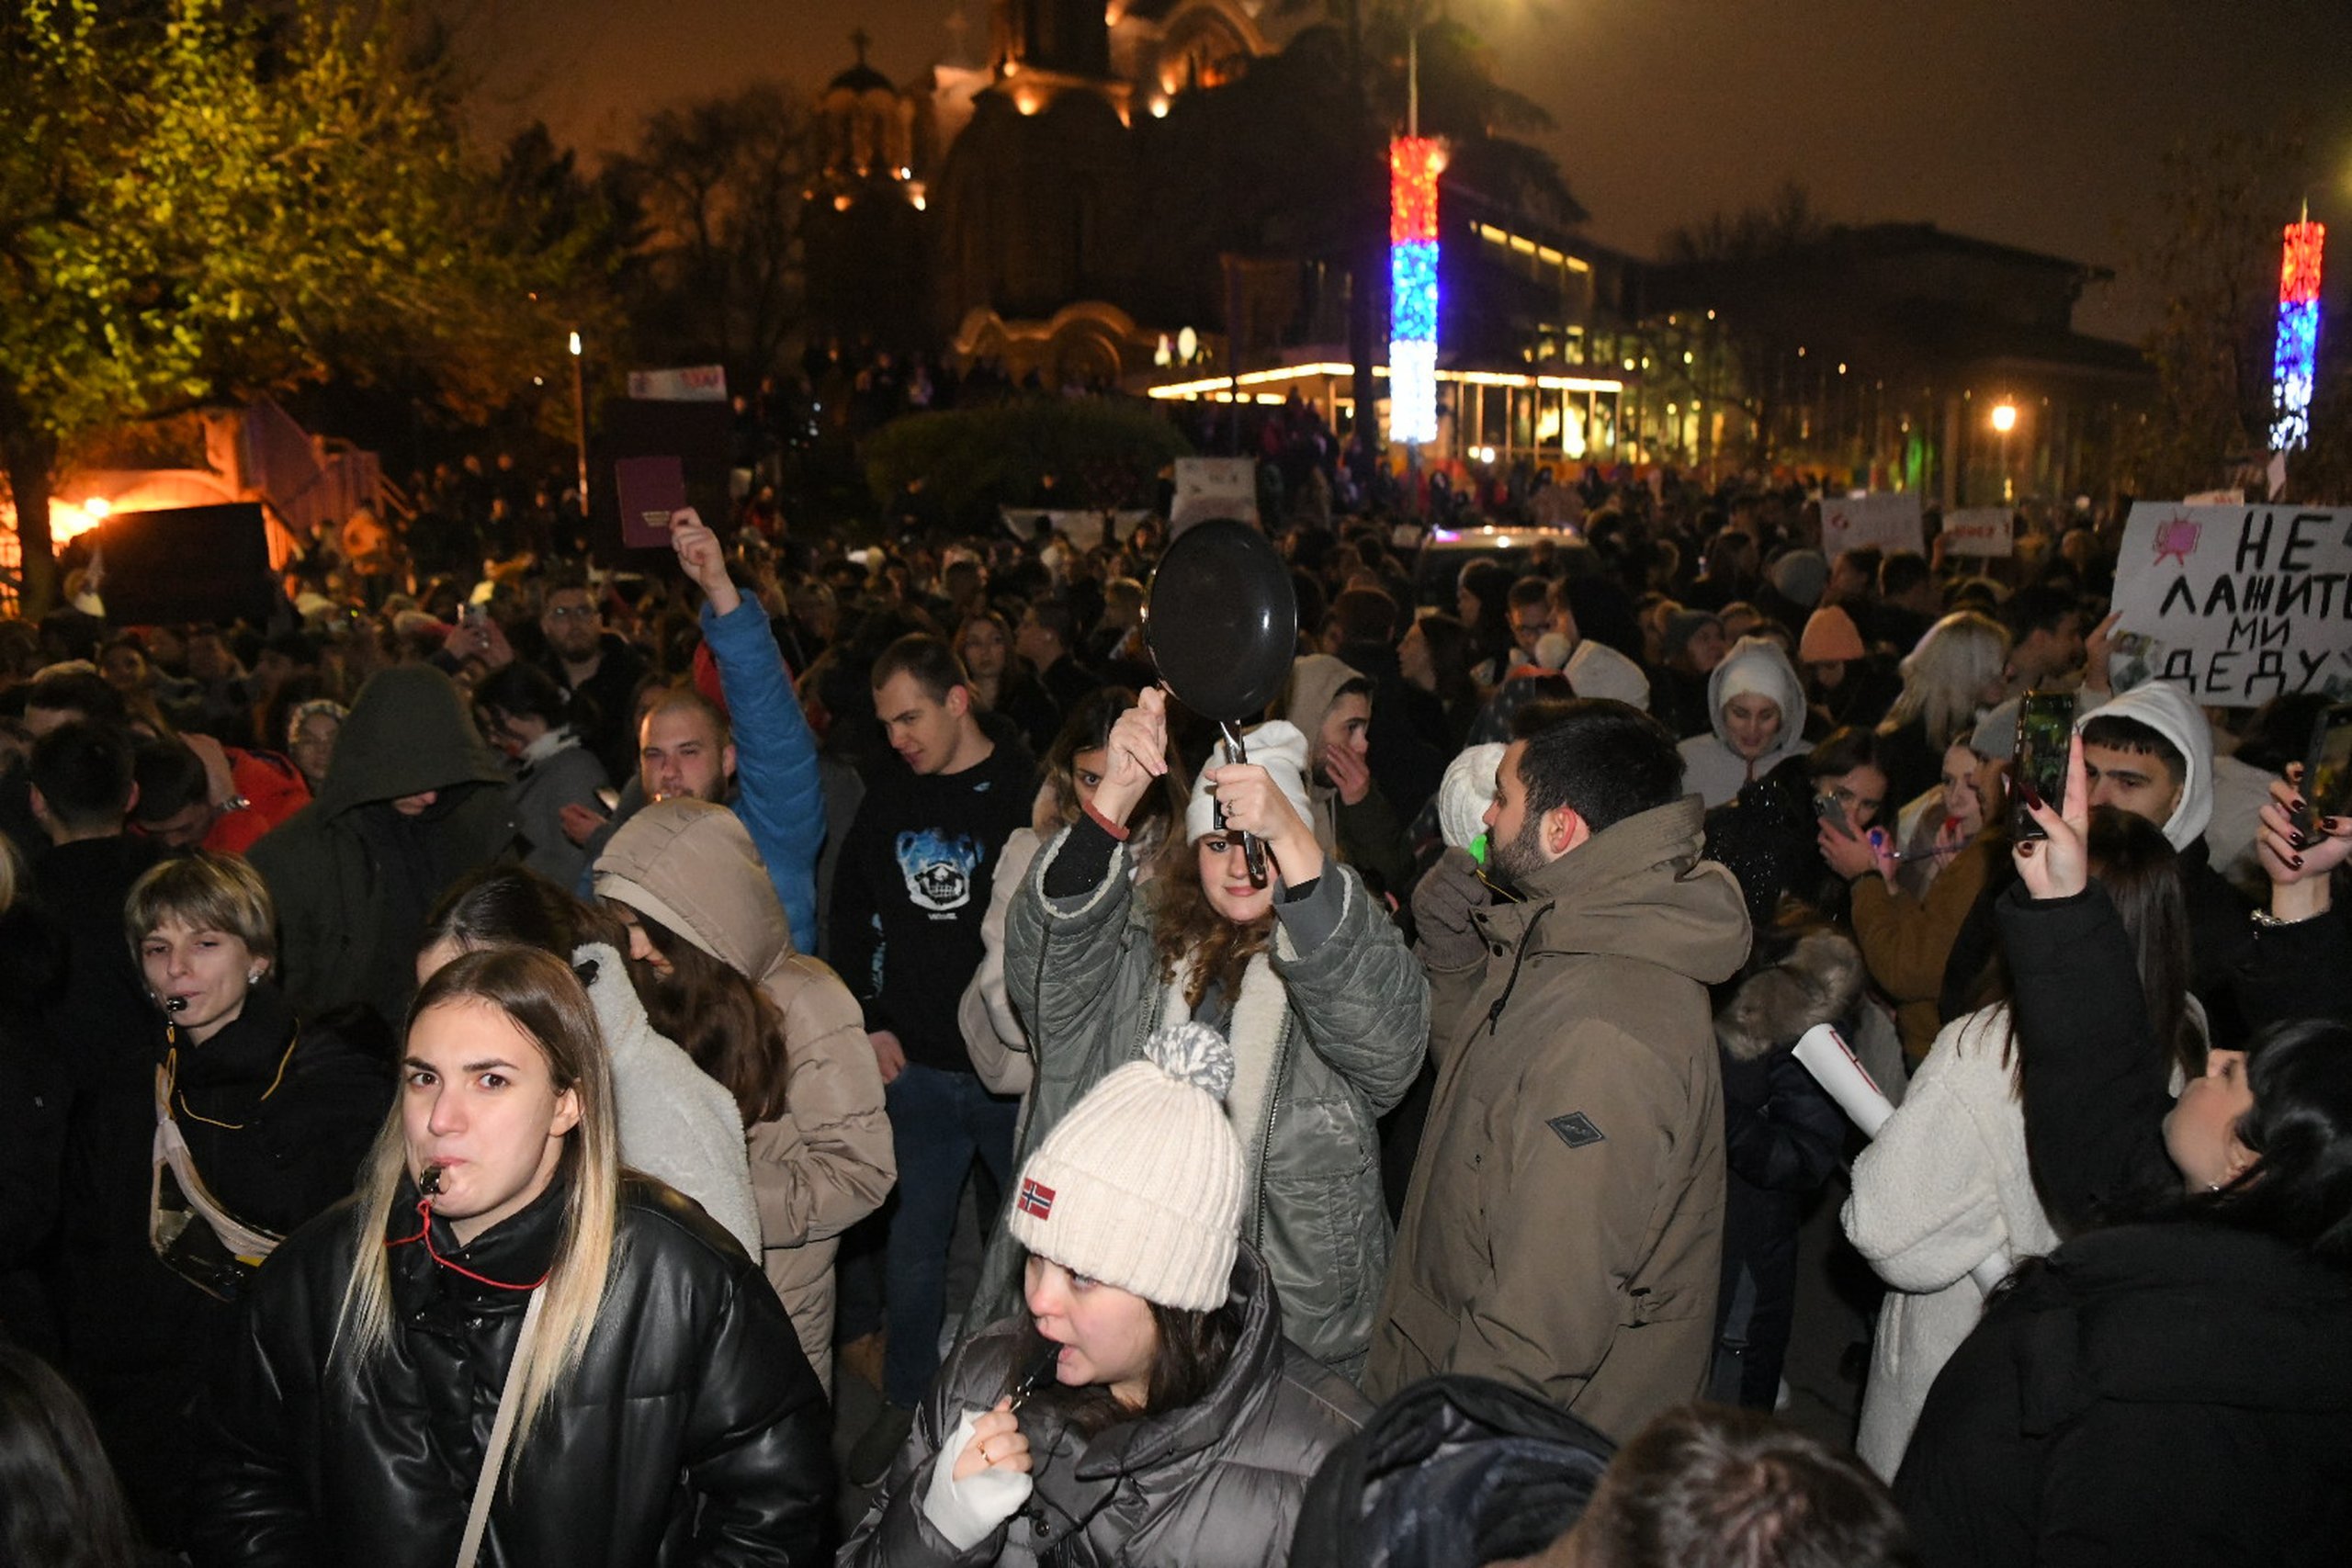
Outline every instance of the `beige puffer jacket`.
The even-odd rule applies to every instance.
[[[704,801],[674,800],[653,804],[628,819],[595,863],[595,891],[655,919],[753,980],[782,1012],[789,1065],[786,1115],[748,1129],[752,1185],[758,1208],[765,1270],[794,1321],[804,1348],[830,1391],[836,1237],[882,1204],[896,1179],[895,1155],[879,1073],[856,1000],[827,964],[793,950],[785,914],[750,835],[730,810]]]

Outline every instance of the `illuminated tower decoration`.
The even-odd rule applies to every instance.
[[[2307,445],[2320,314],[2319,297],[2325,226],[2309,220],[2307,208],[2302,220],[2286,227],[2274,363],[2274,413],[2270,446],[2280,453]]]
[[[1413,446],[1435,441],[1437,434],[1435,379],[1437,343],[1439,233],[1437,222],[1439,176],[1446,160],[1438,140],[1408,135],[1392,141],[1390,153],[1392,186],[1391,249],[1392,332],[1389,348],[1390,439]]]

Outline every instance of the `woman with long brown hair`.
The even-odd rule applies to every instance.
[[[457,1562],[628,1564],[722,1558],[731,1562],[815,1563],[831,1496],[825,1404],[780,1307],[752,1265],[705,1214],[662,1184],[622,1169],[608,1069],[590,999],[567,964],[548,953],[502,947],[458,956],[422,986],[408,1015],[400,1098],[368,1158],[359,1192],[287,1240],[258,1277],[242,1340],[213,1403],[214,1435],[199,1468],[196,1558],[200,1563],[291,1563],[349,1559],[433,1568]]]
[[[1104,775],[1077,820],[1048,845],[1009,911],[1006,986],[1028,1028],[1037,1069],[1016,1144],[1025,1157],[1091,1085],[1137,1055],[1154,1029],[1201,1021],[1229,1038],[1237,1066],[1227,1109],[1246,1154],[1246,1239],[1261,1252],[1283,1302],[1284,1330],[1306,1350],[1350,1376],[1361,1368],[1387,1262],[1390,1230],[1380,1185],[1375,1120],[1409,1088],[1425,1054],[1430,995],[1421,968],[1356,874],[1324,854],[1308,822],[1306,738],[1288,723],[1265,724],[1248,735],[1249,763],[1211,766],[1199,775],[1179,831],[1168,833],[1157,872],[1140,893],[1128,874],[1132,819],[1169,767],[1165,695],[1149,690],[1111,728]],[[1001,1226],[992,1239],[970,1322],[985,1322],[1012,1309],[1019,1248]],[[1263,871],[1253,871],[1245,834],[1256,840]]]
[[[840,1234],[882,1204],[896,1180],[897,1164],[880,1076],[856,999],[829,966],[793,949],[784,911],[748,831],[732,811],[703,801],[673,798],[648,807],[625,824],[595,863],[595,891],[628,927],[628,972],[654,1030],[673,1040],[735,1098],[745,1127],[764,1268],[792,1317],[810,1363],[830,1389],[834,1294],[832,1267]]]

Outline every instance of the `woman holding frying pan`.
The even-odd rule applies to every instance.
[[[1154,1031],[1193,1021],[1229,1039],[1236,1068],[1226,1107],[1245,1155],[1244,1239],[1262,1254],[1283,1306],[1283,1330],[1305,1349],[1351,1378],[1360,1371],[1388,1258],[1389,1235],[1376,1158],[1375,1119],[1405,1094],[1424,1057],[1430,1000],[1422,970],[1354,873],[1324,855],[1308,823],[1306,739],[1288,723],[1264,724],[1247,735],[1248,763],[1213,762],[1198,776],[1181,831],[1166,835],[1156,872],[1139,891],[1128,872],[1130,820],[1168,770],[1167,696],[1152,689],[1114,724],[1102,781],[1080,818],[1049,842],[1009,909],[1005,967],[1008,993],[1029,1027],[1036,1068],[1015,1151],[1024,1160],[1093,1083],[1138,1056]],[[992,1322],[1017,1305],[1020,1248],[1001,1224],[992,1239],[971,1324]],[[1264,876],[1254,878],[1243,836],[1261,844]]]

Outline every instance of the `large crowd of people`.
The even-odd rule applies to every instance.
[[[479,465],[446,471],[415,520],[322,529],[286,567],[287,610],[268,624],[114,626],[85,605],[0,631],[0,1561],[45,1563],[1430,1564],[2335,1563],[2352,1540],[2352,931],[2332,897],[2352,828],[2301,774],[2324,696],[2211,711],[2110,655],[2117,519],[2085,509],[2031,521],[1996,567],[1928,551],[1821,550],[1819,505],[1796,486],[1499,475],[1444,500],[1562,526],[1486,555],[1401,547],[1312,419],[1257,425],[1300,623],[1292,671],[1239,760],[1159,685],[1143,630],[1164,520],[1121,536],[967,537],[915,518],[857,549],[799,536],[763,490],[720,528],[680,512],[669,554],[592,570],[559,504]],[[1825,1442],[1774,1418],[1806,1320],[1807,1216],[1840,1201],[1838,1245],[1877,1278],[1852,1441]],[[1796,1053],[1831,1024],[1894,1107],[1865,1139]],[[2016,758],[2025,701],[2073,715],[2064,788],[2034,787]],[[921,364],[858,373],[869,400],[953,397]]]

